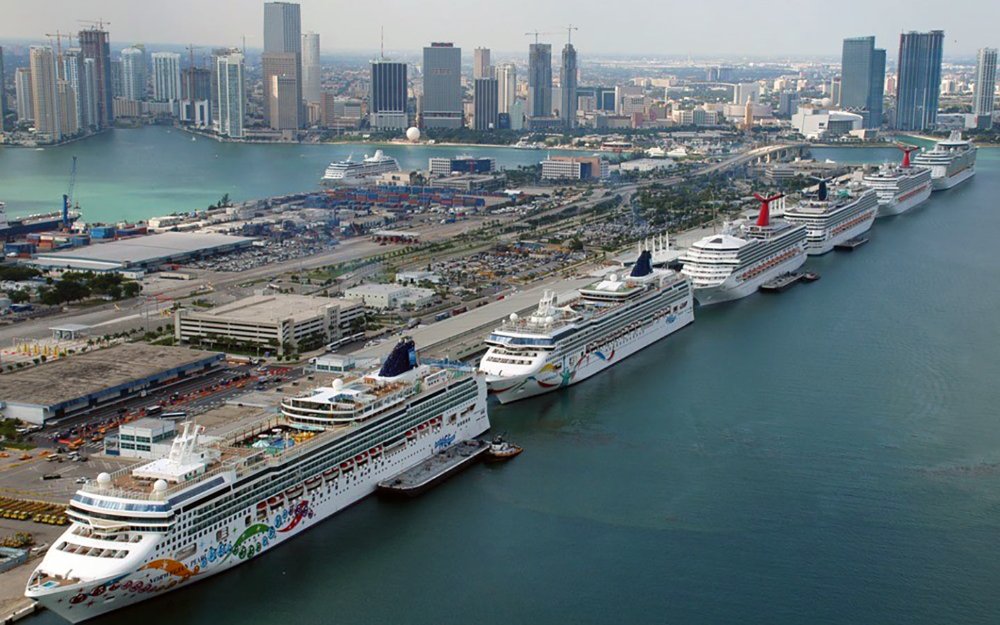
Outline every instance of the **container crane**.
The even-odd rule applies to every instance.
[[[67,191],[63,196],[62,211],[62,227],[68,229],[70,225],[69,214],[70,205],[72,201],[77,177],[77,157],[74,155],[72,159],[71,171]]]

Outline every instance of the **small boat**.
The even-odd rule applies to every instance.
[[[521,447],[507,441],[503,437],[499,435],[493,439],[486,453],[486,460],[489,462],[499,462],[508,460],[520,454],[523,450]]]
[[[814,282],[820,279],[820,274],[811,271],[803,274],[802,279],[807,282]]]

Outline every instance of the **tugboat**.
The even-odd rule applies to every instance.
[[[485,459],[489,462],[501,462],[506,461],[520,454],[524,450],[520,447],[503,439],[503,435],[499,435],[494,438],[487,451]]]

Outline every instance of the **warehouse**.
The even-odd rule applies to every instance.
[[[158,234],[119,240],[70,250],[37,255],[30,263],[42,269],[58,269],[101,272],[105,271],[138,272],[155,271],[164,265],[182,263],[249,247],[255,239],[221,234],[165,232]]]
[[[0,376],[0,413],[6,418],[12,418],[35,424],[43,424],[48,420],[80,413],[93,408],[111,405],[178,380],[199,376],[218,367],[224,358],[224,354],[201,351],[180,347],[155,346],[135,343],[82,353],[28,369],[11,371]]]
[[[364,306],[359,302],[341,299],[286,294],[252,296],[206,311],[180,309],[175,314],[175,336],[178,341],[223,347],[229,344],[251,346],[275,351],[282,356],[288,348],[314,349],[340,339],[361,325],[364,319]]]

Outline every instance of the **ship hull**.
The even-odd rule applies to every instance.
[[[557,363],[548,363],[537,372],[511,377],[487,376],[487,384],[491,395],[505,404],[552,392],[583,381],[607,369],[635,353],[687,326],[694,321],[693,306],[687,305],[683,310],[660,317],[644,326],[611,342],[601,345],[589,353],[584,350],[561,357]]]
[[[822,241],[807,239],[806,253],[810,256],[816,256],[828,253],[838,245],[870,230],[875,220],[878,210],[877,205],[866,212],[859,215],[842,225],[840,230],[832,233]]]
[[[807,256],[803,248],[796,254],[748,280],[740,281],[734,275],[730,275],[725,281],[718,285],[710,287],[694,287],[694,296],[700,306],[709,306],[744,298],[756,292],[762,284],[775,277],[784,273],[796,270],[805,263]]]
[[[122,575],[88,581],[54,590],[29,591],[25,594],[70,622],[78,623],[190,585],[257,557],[305,531],[376,491],[377,484],[429,458],[432,454],[457,442],[481,435],[490,429],[485,394],[479,394],[472,410],[464,411],[452,424],[443,412],[440,425],[420,431],[402,447],[387,449],[378,457],[359,463],[348,473],[329,479],[313,474],[301,482],[303,496],[288,507],[268,510],[266,519],[260,521],[253,504],[232,516],[224,528],[199,540],[197,551],[180,561],[163,559],[154,561]],[[318,486],[310,487],[319,477]]]
[[[932,189],[933,183],[928,183],[913,191],[906,197],[901,198],[889,203],[880,203],[878,213],[879,218],[897,215],[904,213],[922,204],[930,197]]]
[[[970,166],[962,171],[950,176],[942,176],[932,178],[933,190],[936,191],[948,190],[966,181],[975,175],[975,166]]]

